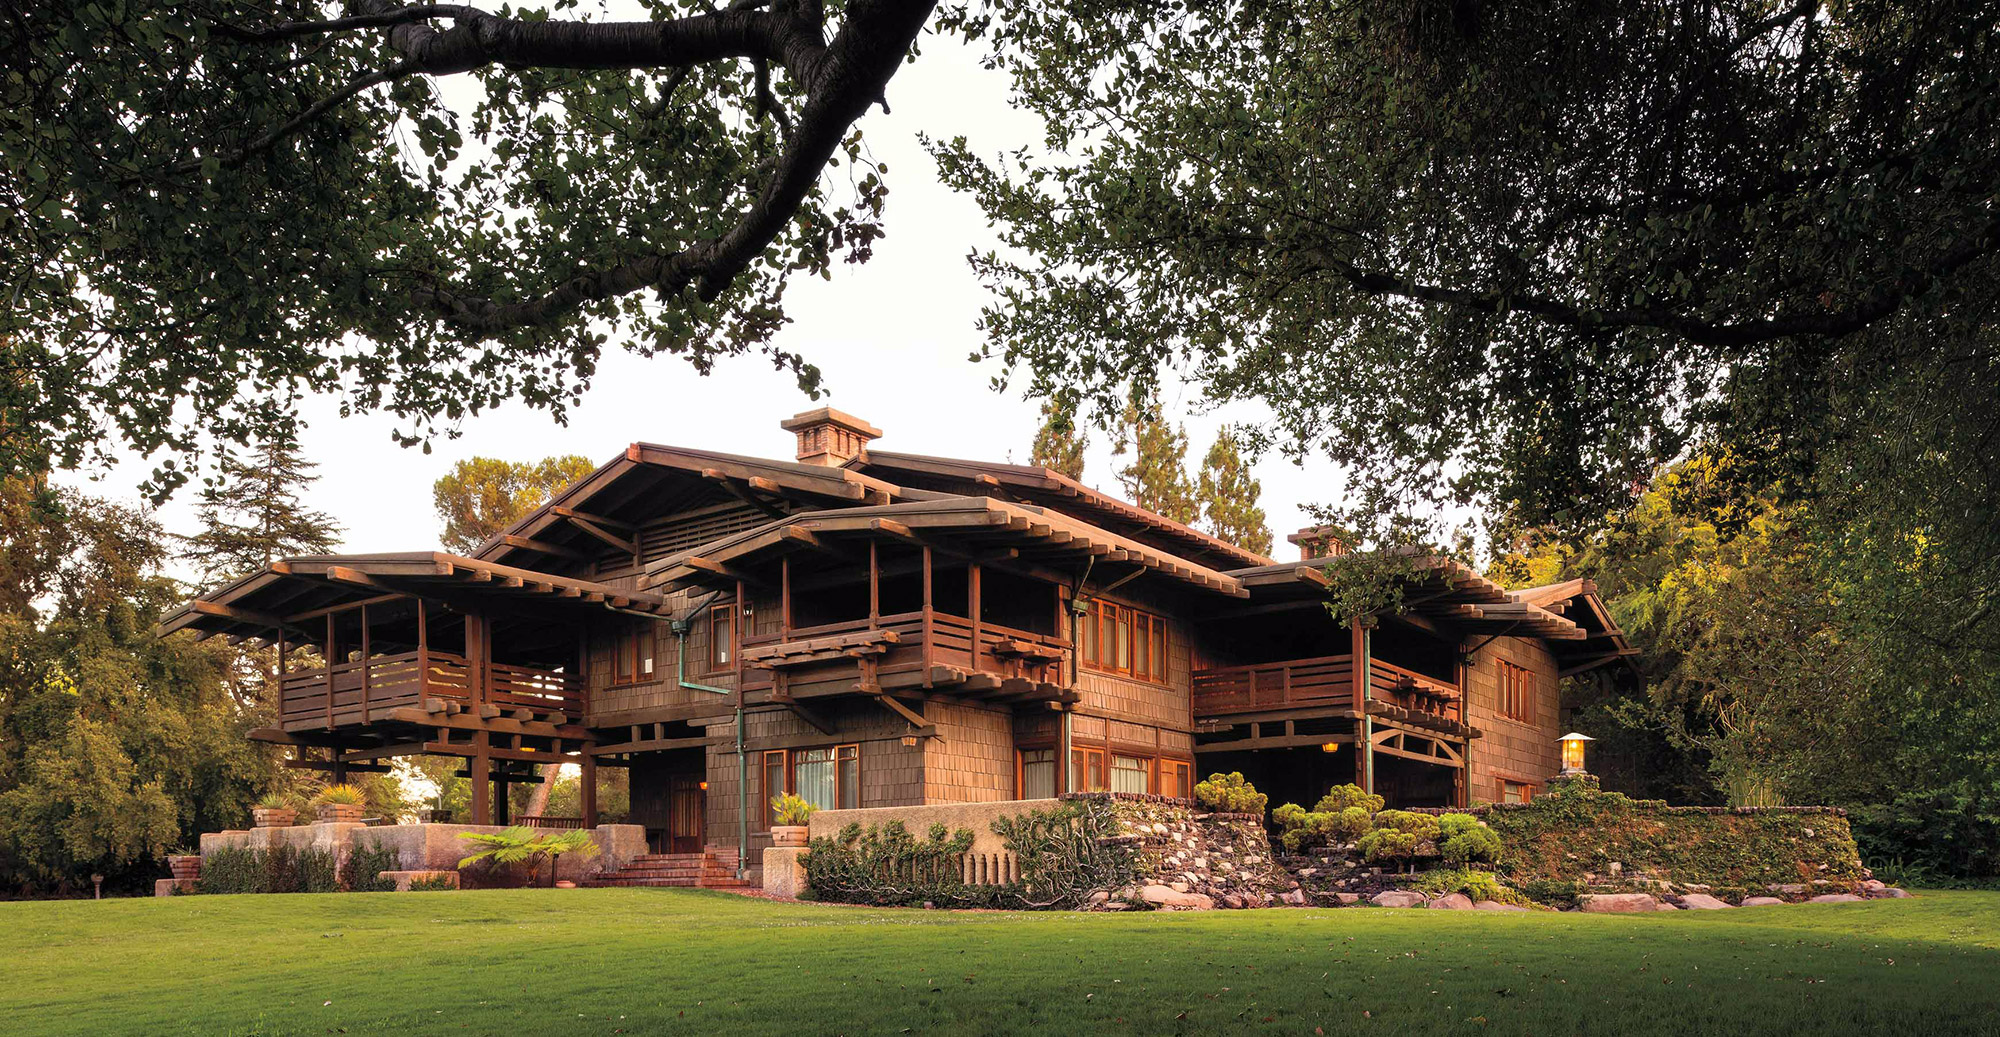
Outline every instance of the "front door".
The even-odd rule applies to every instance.
[[[698,774],[675,774],[670,779],[665,853],[700,853],[704,848],[706,797],[702,776]]]

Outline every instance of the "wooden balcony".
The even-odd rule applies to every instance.
[[[764,690],[783,696],[804,697],[879,689],[934,688],[975,698],[1027,699],[1062,697],[1070,645],[1067,640],[928,610],[788,630],[744,639],[745,692]]]
[[[1353,656],[1341,655],[1196,670],[1192,676],[1193,713],[1198,717],[1307,708],[1356,711]],[[1455,685],[1373,658],[1368,666],[1370,707],[1384,706],[1415,715],[1457,718],[1460,694]]]
[[[464,711],[481,704],[499,709],[526,709],[566,723],[581,718],[583,705],[582,687],[571,675],[502,664],[487,664],[482,687],[475,687],[470,665],[463,656],[437,651],[413,651],[286,673],[281,679],[281,724],[288,731],[363,725],[391,718],[391,711],[408,708],[432,712],[441,704]]]

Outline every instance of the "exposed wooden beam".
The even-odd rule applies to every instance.
[[[512,548],[532,551],[556,557],[587,561],[592,560],[590,553],[528,537],[510,534],[504,534],[497,538],[500,545]]]

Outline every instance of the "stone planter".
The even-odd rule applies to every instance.
[[[280,828],[293,826],[297,817],[297,811],[290,808],[261,808],[253,808],[253,822],[255,828]]]
[[[193,881],[199,878],[202,861],[201,857],[197,855],[177,855],[166,858],[174,880],[187,881]]]
[[[362,820],[363,806],[356,804],[325,803],[318,806],[318,818],[320,822],[343,823],[357,823]]]
[[[809,826],[774,826],[770,830],[774,846],[781,847],[804,847],[808,845]]]

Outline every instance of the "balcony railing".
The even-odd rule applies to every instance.
[[[1306,707],[1354,709],[1354,667],[1350,654],[1195,670],[1192,676],[1194,714],[1204,716]],[[1454,685],[1378,659],[1369,660],[1369,698],[1416,712],[1443,715],[1453,710],[1460,693]]]
[[[742,646],[747,650],[783,643],[799,643],[873,630],[894,631],[898,639],[883,650],[876,663],[877,676],[924,672],[936,668],[1056,684],[1062,683],[1070,645],[1067,640],[996,624],[935,612],[920,611],[804,627],[746,637]],[[814,681],[821,670],[832,680],[854,672],[851,660],[813,664],[789,675],[793,685]],[[771,685],[768,669],[746,670],[746,690]]]
[[[434,650],[386,655],[288,673],[281,678],[281,718],[285,728],[365,724],[381,719],[385,711],[407,707],[427,708],[426,700],[479,701],[505,706],[525,707],[580,716],[583,702],[579,683],[571,675],[502,664],[488,664],[484,692],[476,695],[466,658]]]

